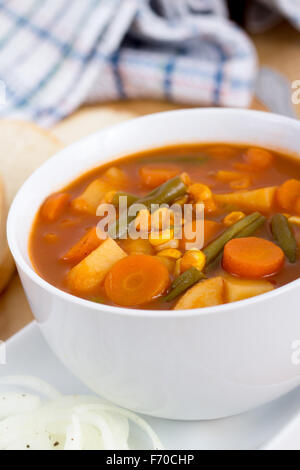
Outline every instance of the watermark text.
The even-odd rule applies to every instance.
[[[292,89],[294,90],[292,94],[292,103],[295,105],[299,105],[300,103],[300,80],[296,80],[292,82]]]
[[[0,365],[5,365],[6,363],[6,346],[5,342],[4,342],[0,340]]]
[[[179,205],[175,203],[170,206],[166,204],[152,204],[148,206],[137,202],[127,207],[127,197],[120,197],[118,211],[113,204],[104,203],[99,206],[96,213],[101,219],[97,226],[97,234],[100,239],[105,239],[108,235],[114,239],[125,239],[130,238],[134,240],[141,239],[148,239],[150,234],[152,240],[159,239],[169,232],[169,238],[176,240],[185,240],[187,250],[195,249],[201,249],[204,244],[204,203]]]

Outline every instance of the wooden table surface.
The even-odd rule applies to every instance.
[[[53,131],[64,143],[68,144],[101,128],[134,117],[161,111],[182,108],[173,104],[163,102],[141,101],[121,102],[109,104],[85,107],[54,127]],[[271,66],[286,75],[291,81],[300,79],[300,62],[299,58],[300,44],[300,33],[296,32],[290,25],[283,23],[269,32],[254,36],[253,39],[258,51],[259,60],[261,64]],[[17,274],[16,273],[11,282],[5,291],[0,297],[0,339],[5,340],[23,327],[32,320],[32,315]],[[258,101],[254,99],[252,109],[265,109]],[[300,115],[300,105],[295,108]]]

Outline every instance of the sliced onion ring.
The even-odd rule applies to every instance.
[[[87,396],[63,396],[55,388],[38,378],[27,376],[10,376],[0,378],[0,385],[29,389],[35,391],[36,395],[11,392],[0,395],[1,403],[0,412],[0,450],[17,450],[22,449],[43,450],[85,450],[89,449],[108,450],[129,450],[129,420],[139,427],[151,441],[154,449],[163,449],[163,445],[156,434],[146,421],[130,411],[111,405],[99,397]],[[46,397],[47,401],[41,401],[39,395]]]

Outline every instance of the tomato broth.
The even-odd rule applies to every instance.
[[[300,162],[283,154],[246,145],[240,146],[225,144],[194,144],[167,147],[134,154],[100,166],[84,174],[57,193],[49,196],[36,215],[29,242],[29,254],[36,272],[45,280],[59,289],[94,302],[125,307],[161,310],[198,308],[240,300],[267,292],[297,279],[300,274],[300,258],[298,252],[300,237]],[[197,204],[204,204],[205,245],[188,251],[182,240],[177,240],[161,226],[157,230],[163,242],[158,245],[151,238],[151,228],[145,241],[112,240],[98,241],[94,231],[100,219],[96,214],[96,206],[111,203],[119,192],[132,195],[139,199],[171,182],[178,185],[178,195],[173,202]],[[244,229],[231,237],[230,230],[238,223]],[[249,251],[245,253],[245,244],[241,240],[246,238],[251,239]],[[211,245],[224,237],[222,246]]]

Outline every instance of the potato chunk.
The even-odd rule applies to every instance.
[[[126,174],[120,169],[117,167],[111,167],[103,174],[103,179],[114,185],[119,186],[117,187],[123,188],[128,182]]]
[[[108,272],[116,262],[127,256],[126,254],[113,239],[108,238],[96,249],[86,257],[78,264],[70,270],[67,281],[69,288],[73,291],[79,294],[87,294],[94,291],[101,283]]]
[[[272,209],[274,203],[277,187],[276,186],[272,187],[268,187],[255,190],[246,191],[230,193],[226,194],[216,194],[214,198],[217,203],[224,206],[227,205],[232,205],[238,208],[243,209],[250,211],[257,211],[267,213]]]
[[[82,212],[86,212],[93,215],[96,215],[97,208],[103,199],[106,193],[113,189],[111,185],[108,182],[104,181],[100,178],[98,178],[88,185],[88,186],[81,195],[80,195],[71,202],[71,206],[76,210]]]
[[[224,277],[225,287],[225,298],[227,302],[233,302],[245,299],[259,295],[270,291],[274,289],[274,286],[269,281],[265,280],[249,280],[241,279],[229,276]]]
[[[212,306],[219,305],[224,303],[224,281],[222,277],[215,277],[198,283],[192,287],[181,297],[177,303],[174,308],[175,310],[188,309],[200,308]]]

